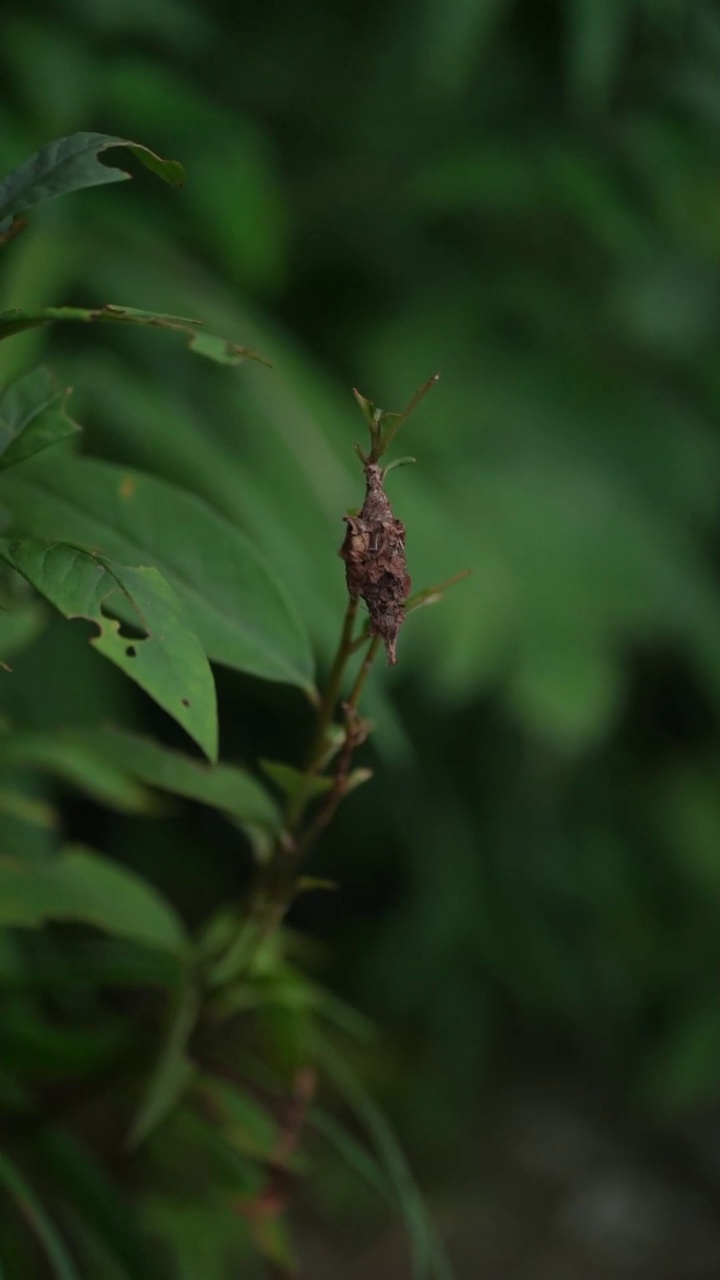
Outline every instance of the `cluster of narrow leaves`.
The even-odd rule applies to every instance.
[[[365,1093],[333,1049],[333,1035],[354,1021],[288,962],[277,934],[260,947],[239,907],[223,909],[193,936],[172,904],[143,876],[94,849],[62,842],[54,809],[38,796],[34,782],[46,775],[120,814],[152,814],[172,799],[208,805],[249,835],[256,848],[279,835],[282,817],[268,788],[242,767],[219,761],[218,719],[212,662],[315,695],[310,640],[287,592],[251,539],[198,498],[154,477],[77,454],[78,426],[68,414],[69,392],[41,367],[13,382],[0,394],[0,559],[7,618],[0,621],[4,679],[13,680],[8,660],[32,640],[44,623],[43,599],[65,618],[90,624],[89,642],[181,727],[207,760],[116,727],[40,729],[4,722],[0,727],[0,812],[14,821],[18,835],[0,850],[0,976],[10,1003],[2,1022],[9,1049],[0,1066],[0,1099],[7,1137],[0,1152],[0,1273],[21,1271],[37,1249],[59,1280],[81,1276],[211,1275],[208,1253],[193,1259],[198,1239],[212,1240],[218,1276],[260,1255],[281,1275],[297,1273],[283,1213],[290,1183],[305,1169],[296,1149],[303,1128],[337,1149],[384,1201],[402,1204],[414,1240],[417,1277],[446,1272],[402,1156]],[[64,192],[128,176],[99,162],[101,152],[120,145],[171,184],[182,182],[182,168],[127,140],[83,133],[47,146],[0,185],[0,250],[23,231],[26,211]],[[90,309],[60,307],[0,313],[0,339],[55,321],[141,325],[184,334],[195,351],[234,366],[253,353],[204,332],[196,321],[107,305]],[[365,1127],[368,1147],[315,1105],[315,1069],[323,1071]],[[105,1169],[82,1136],[84,1114],[95,1105],[124,1140]],[[115,1173],[147,1186],[141,1210],[118,1198]],[[28,1003],[17,977],[29,958],[40,1004]],[[177,1166],[198,1169],[194,1185],[167,1196]],[[293,769],[276,763],[266,773],[282,793]],[[283,1068],[274,1076],[262,1049],[273,1039]],[[167,1258],[169,1242],[182,1238],[182,1221],[190,1225],[181,1256]],[[82,1026],[85,1003],[96,1009],[92,1033]],[[71,972],[74,997],[63,1007],[63,978]],[[27,1037],[43,1048],[34,1059]]]

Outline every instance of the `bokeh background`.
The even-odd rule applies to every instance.
[[[313,858],[312,871],[338,878],[340,892],[306,898],[294,914],[316,975],[383,1029],[360,1068],[403,1138],[462,1276],[500,1280],[663,1280],[720,1275],[720,188],[720,7],[709,0],[278,0],[229,6],[217,0],[5,0],[0,45],[0,172],[6,172],[47,139],[87,128],[134,138],[186,164],[187,186],[175,193],[145,177],[48,206],[2,258],[1,305],[113,302],[192,316],[273,360],[232,373],[200,361],[160,334],[35,332],[2,345],[0,379],[44,357],[75,390],[73,405],[91,452],[159,474],[199,494],[255,537],[289,587],[326,664],[344,604],[340,514],[360,501],[361,479],[351,443],[363,433],[350,388],[395,409],[436,369],[443,375],[400,441],[419,463],[392,475],[392,498],[407,527],[410,568],[418,588],[470,566],[474,574],[406,624],[398,669],[376,672],[372,693],[374,782],[353,797]],[[110,815],[77,796],[53,791],[69,830],[116,854],[157,882],[193,920],[242,885],[248,869],[234,833],[194,809],[153,822]],[[18,657],[3,711],[32,726],[105,721],[168,732],[139,694],[88,654],[84,636],[57,622]],[[299,1223],[311,1276],[409,1275],[397,1228],[359,1208],[353,1179],[333,1168]],[[225,757],[297,756],[308,712],[293,692],[218,671]]]

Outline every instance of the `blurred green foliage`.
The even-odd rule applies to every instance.
[[[0,173],[50,138],[88,127],[138,139],[186,164],[187,186],[177,194],[143,183],[88,192],[45,210],[2,257],[1,306],[120,303],[189,316],[272,357],[273,370],[247,364],[237,375],[191,358],[168,337],[149,342],[131,331],[35,331],[0,346],[2,383],[44,358],[75,388],[74,407],[93,453],[181,485],[247,533],[277,570],[327,664],[343,605],[339,515],[360,498],[351,385],[392,409],[437,368],[443,378],[406,434],[419,465],[390,479],[417,588],[469,565],[474,574],[442,603],[407,621],[398,670],[373,682],[377,779],[352,799],[310,868],[340,881],[342,891],[301,901],[294,923],[326,942],[305,963],[393,1031],[360,1064],[391,1105],[415,1151],[435,1160],[455,1144],[492,1073],[536,1045],[564,1044],[658,1120],[717,1097],[720,1081],[720,642],[719,545],[720,17],[713,0],[438,0],[225,7],[196,1],[60,0],[50,6],[7,3],[3,19]],[[240,888],[248,875],[231,836],[198,808],[149,818],[114,815],[23,774],[39,850],[52,803],[69,838],[89,839],[156,883],[192,924]],[[20,620],[1,617],[0,652],[18,651],[4,686],[4,713],[31,731],[59,725],[90,731],[107,719],[174,738],[119,675],[87,657],[85,638],[65,623],[46,626],[29,597]],[[260,754],[286,759],[307,723],[299,694],[219,672],[223,757],[247,765]],[[200,1239],[201,1226],[150,1200],[142,1212],[172,1238]],[[86,1015],[87,1055],[115,1026]],[[22,818],[0,806],[0,827],[7,841]]]

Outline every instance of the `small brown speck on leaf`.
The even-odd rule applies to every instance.
[[[366,492],[364,503],[358,515],[343,517],[349,527],[339,554],[346,564],[346,577],[349,594],[354,599],[362,597],[370,613],[371,633],[384,639],[389,664],[395,664],[397,660],[396,649],[398,633],[405,619],[404,607],[411,585],[405,558],[405,528],[401,521],[395,518],[383,486],[383,470],[378,464],[369,462],[365,464]]]

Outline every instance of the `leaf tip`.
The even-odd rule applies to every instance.
[[[321,696],[319,691],[315,685],[309,682],[302,686],[304,692],[312,707],[315,709],[319,708],[321,704]]]

